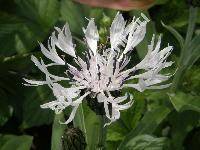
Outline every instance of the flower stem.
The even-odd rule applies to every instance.
[[[75,117],[73,121],[74,127],[76,127],[80,129],[83,133],[85,135],[85,139],[86,143],[88,143],[86,127],[85,123],[85,119],[83,107],[83,104],[80,104],[75,116]]]
[[[51,146],[51,150],[62,150],[62,138],[64,131],[66,127],[66,125],[65,125],[60,124],[59,120],[60,121],[64,120],[64,114],[62,113],[60,114],[55,114],[54,121],[52,129],[52,133]]]
[[[189,12],[189,21],[186,37],[184,45],[181,51],[181,54],[179,62],[179,68],[176,73],[174,77],[173,83],[172,90],[176,90],[178,87],[187,68],[188,63],[187,58],[190,54],[190,50],[188,48],[188,44],[189,46],[191,39],[192,41],[192,37],[194,32],[195,26],[197,15],[197,8],[195,8],[192,6],[191,5]]]
[[[100,124],[98,134],[98,145],[97,150],[101,150],[105,149],[106,135],[106,129],[107,131],[106,126],[104,126],[106,121],[106,117],[103,115],[97,115],[99,119]]]
[[[189,22],[187,32],[185,43],[185,45],[189,45],[187,44],[191,41],[193,33],[194,33],[195,26],[197,15],[197,8],[196,8],[192,6],[191,5],[189,12],[190,13],[189,16]]]

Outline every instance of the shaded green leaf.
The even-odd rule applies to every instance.
[[[83,35],[82,27],[85,27],[86,23],[86,21],[85,17],[87,16],[85,11],[88,10],[85,8],[87,8],[86,6],[78,4],[72,1],[66,0],[62,0],[61,3],[61,10],[60,8],[61,14],[61,19],[65,21],[69,24],[71,32],[74,33],[76,33],[78,35]]]
[[[192,66],[200,57],[200,44],[199,46],[200,40],[200,35],[196,35],[198,36],[195,36],[191,42],[190,42],[188,47],[185,48],[188,49],[189,53],[190,52],[188,64],[187,63],[188,67],[188,68],[192,67]],[[187,56],[186,57],[187,59]]]
[[[182,49],[184,45],[184,40],[182,36],[177,32],[179,31],[176,31],[173,27],[166,25],[162,22],[161,22],[164,28],[165,27],[171,34],[175,35],[174,36],[178,41],[181,47]]]
[[[123,139],[125,135],[124,135],[119,132],[115,131],[110,131],[112,132],[107,133],[107,139],[106,137],[107,141],[119,141],[123,140]]]
[[[164,5],[162,5],[159,7],[152,8],[153,14],[153,18],[154,18],[156,22],[160,22],[161,20],[165,21],[165,23],[171,26],[176,27],[182,27],[188,24],[188,7],[186,2],[184,1],[180,1],[174,0],[169,2]],[[172,16],[176,16],[177,17],[172,17]]]
[[[12,115],[13,113],[13,107],[8,105],[2,104],[4,102],[0,102],[0,126],[3,126],[8,120]]]
[[[33,139],[31,136],[25,135],[20,136],[10,135],[0,135],[0,149],[3,150],[30,150],[32,142],[32,138]]]
[[[194,111],[189,110],[185,110],[187,111],[177,113],[179,112],[174,111],[170,114],[168,120],[170,131],[170,135],[171,139],[170,141],[171,149],[182,150],[184,150],[184,141],[185,141],[187,136],[190,136],[189,133],[191,131],[197,127],[200,118],[199,113]]]
[[[108,125],[107,134],[107,141],[118,141],[118,145],[120,140],[121,142],[127,134],[133,129],[137,126],[140,120],[141,119],[145,109],[145,101],[143,97],[144,96],[138,95],[135,93],[134,92],[135,101],[132,107],[127,110],[122,111],[121,114],[120,119],[119,119],[115,122],[109,126]]]
[[[165,118],[169,113],[171,111],[166,107],[161,106],[156,109],[148,112],[148,110],[145,114],[143,118],[140,122],[135,129],[134,129],[126,136],[122,142],[119,147],[119,149],[123,149],[127,142],[134,137],[138,135],[145,134],[150,134],[154,132],[157,127]]]
[[[192,92],[192,94],[197,95],[199,95],[200,97],[200,87],[199,89],[200,81],[200,68],[197,66],[193,66],[190,70],[186,72],[186,74],[184,78],[184,91],[185,93],[189,93]]]
[[[179,92],[175,94],[169,94],[170,100],[174,107],[177,111],[192,110],[199,112],[200,112],[200,97],[198,96],[192,96],[192,95],[181,92]]]
[[[51,29],[58,19],[59,11],[58,12],[59,6],[59,4],[57,0],[41,0],[43,1],[37,0],[17,0],[11,4],[15,7],[15,9],[14,13],[12,13],[0,12],[0,22],[2,22],[0,25],[0,44],[1,54],[8,56],[16,53],[20,53],[29,52],[38,45],[38,41],[43,41],[49,33],[50,27]]]
[[[23,88],[27,91],[24,94],[25,97],[23,105],[23,122],[21,127],[24,128],[29,128],[35,126],[39,126],[45,124],[50,124],[53,120],[53,116],[54,112],[48,109],[44,109],[40,108],[40,105],[43,104],[53,98],[50,96],[52,95],[50,90],[46,87],[42,86],[42,87],[31,88],[29,87],[25,87]]]
[[[36,28],[38,33],[40,32],[44,32],[48,31],[48,28],[53,26],[56,21],[57,21],[59,13],[58,11],[59,7],[59,4],[57,0],[41,0],[15,0],[16,5],[20,16],[29,20],[31,20],[26,22],[29,27],[29,24],[31,28],[35,30]],[[41,27],[42,31],[39,30],[37,27]],[[31,24],[29,23],[34,22]]]
[[[159,137],[159,138],[151,136],[152,135],[147,135],[143,134],[145,135],[140,135],[135,137],[128,141],[128,142],[125,147],[125,149],[130,150],[163,150],[163,149],[166,145],[167,141],[167,138],[163,137]]]

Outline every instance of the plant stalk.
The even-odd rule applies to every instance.
[[[51,150],[62,150],[62,137],[64,133],[66,126],[67,125],[60,124],[60,121],[64,120],[64,114],[62,113],[60,114],[55,114],[54,120],[52,128],[52,132],[51,145]]]
[[[106,126],[104,126],[106,122],[106,117],[103,115],[97,115],[99,119],[100,124],[98,134],[98,145],[97,150],[101,150],[105,149],[106,135],[106,130],[107,132]]]
[[[181,51],[181,54],[179,62],[179,67],[174,77],[173,81],[172,90],[175,91],[178,89],[179,85],[181,82],[184,74],[187,68],[187,62],[188,64],[187,60],[188,60],[187,58],[190,54],[190,50],[188,48],[188,44],[189,46],[191,39],[192,41],[192,37],[194,32],[195,26],[197,15],[197,8],[195,8],[192,6],[191,5],[189,12],[189,23],[188,25],[186,37],[184,45]]]

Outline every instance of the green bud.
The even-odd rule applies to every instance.
[[[100,21],[100,25],[102,26],[109,27],[111,23],[111,18],[107,16],[104,14],[103,13],[103,17]]]
[[[62,144],[63,150],[85,150],[86,146],[86,144],[85,137],[83,133],[80,129],[76,128],[70,128],[66,129],[62,137]]]
[[[109,35],[109,28],[111,24],[111,18],[107,16],[104,14],[103,15],[103,16],[101,20],[100,21],[100,30],[99,28],[100,41],[102,44],[106,44],[108,35]]]
[[[99,31],[100,39],[100,43],[105,44],[106,44],[107,40],[107,36],[108,32],[106,28],[100,28]]]

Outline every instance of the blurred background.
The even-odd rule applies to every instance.
[[[164,149],[169,150],[199,150],[200,146],[200,65],[199,57],[200,53],[200,11],[196,9],[200,6],[200,0],[110,0],[5,0],[0,0],[0,150],[44,150],[53,149],[51,139],[55,139],[57,135],[53,134],[57,132],[56,124],[53,111],[41,109],[39,105],[54,99],[52,94],[48,87],[27,87],[23,86],[23,78],[31,78],[42,79],[41,74],[33,64],[30,59],[31,54],[42,58],[39,46],[38,41],[47,45],[47,40],[55,26],[62,27],[67,21],[69,25],[76,44],[76,50],[78,54],[86,50],[83,44],[83,36],[82,27],[86,27],[88,22],[87,18],[94,18],[99,30],[101,43],[105,43],[109,34],[109,27],[118,10],[120,10],[127,22],[131,21],[133,16],[140,16],[141,11],[152,21],[148,24],[146,36],[142,43],[138,45],[132,54],[132,64],[139,62],[145,55],[153,33],[157,35],[162,34],[162,45],[163,47],[170,43],[174,48],[170,59],[175,62],[173,66],[166,70],[166,72],[177,73],[170,79],[173,84],[171,88],[163,90],[146,91],[142,93],[130,90],[129,92],[133,93],[135,98],[135,103],[129,110],[123,111],[120,119],[107,128],[106,149],[111,150],[115,150],[124,139],[127,139],[127,135],[131,132],[132,142],[129,142],[129,149],[134,150],[160,150]],[[88,141],[87,145],[91,150],[96,149],[95,145],[90,144],[95,136],[96,115],[88,108],[87,104],[83,104],[85,116],[85,122]],[[65,59],[71,61],[71,57]],[[54,70],[59,73],[60,69]],[[78,147],[77,150],[85,149]],[[65,114],[67,116],[67,110]]]

